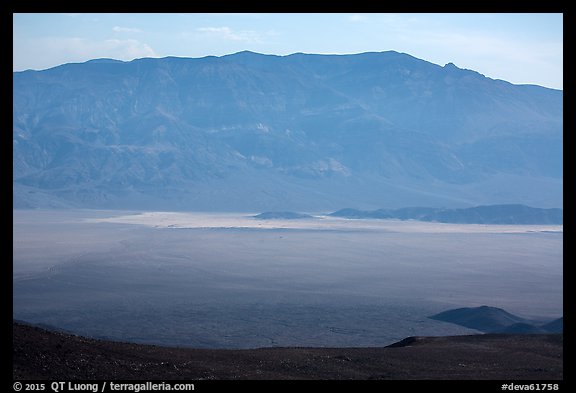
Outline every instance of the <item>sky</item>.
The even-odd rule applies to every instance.
[[[339,13],[208,13],[171,14],[167,13],[112,13],[104,14],[54,13],[36,14],[13,14],[13,71],[47,69],[64,63],[81,62],[96,58],[112,58],[126,61],[144,57],[202,57],[210,55],[220,56],[246,50],[265,54],[286,55],[299,52],[325,54],[348,54],[394,50],[443,66],[450,62],[461,68],[472,69],[494,79],[502,79],[515,84],[534,84],[563,90],[563,13],[489,13],[449,14],[435,13],[419,14],[411,13],[391,14],[379,13],[361,14]]]

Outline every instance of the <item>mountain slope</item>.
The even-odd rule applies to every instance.
[[[148,207],[209,210],[308,210],[337,208],[352,203],[362,207],[419,205],[464,206],[486,203],[523,203],[541,206],[562,205],[562,92],[535,86],[517,86],[448,64],[443,67],[397,52],[366,53],[354,55],[307,55],[273,56],[244,52],[222,57],[143,59],[128,62],[95,60],[79,64],[68,64],[43,71],[14,72],[13,172],[15,206]]]

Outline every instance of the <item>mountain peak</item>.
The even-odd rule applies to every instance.
[[[280,57],[280,56],[255,52],[247,50],[242,51],[231,54],[222,56],[223,58],[230,57]]]
[[[98,59],[94,59],[86,61],[86,64],[102,64],[119,63],[123,63],[125,62],[120,60],[109,58],[96,58]]]
[[[467,69],[458,67],[454,63],[450,62],[443,67],[444,71],[450,74],[459,75],[457,74],[475,76],[483,78],[486,76],[474,70]]]

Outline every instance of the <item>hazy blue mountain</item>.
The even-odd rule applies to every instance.
[[[411,207],[396,209],[380,209],[372,211],[365,211],[349,208],[341,209],[330,214],[331,216],[355,219],[360,218],[413,220],[452,223],[479,224],[509,224],[522,225],[539,224],[558,225],[563,224],[563,209],[557,208],[544,209],[515,204],[499,205],[478,206],[470,208],[452,209],[425,207]]]
[[[563,331],[563,317],[562,317],[548,323],[544,325],[540,326],[540,328],[547,332],[552,333],[562,333]]]
[[[563,224],[563,210],[558,208],[544,209],[515,204],[503,205],[480,206],[462,209],[446,209],[438,210],[425,216],[423,220],[432,221],[454,223],[500,224]]]
[[[445,311],[430,317],[432,319],[453,323],[470,328],[479,330],[485,332],[492,332],[499,331],[509,326],[520,323],[529,323],[530,321],[512,314],[500,308],[484,306],[479,307],[461,308]]]
[[[545,207],[562,207],[563,92],[532,85],[514,85],[448,64],[444,67],[392,51],[351,55],[306,55],[275,56],[244,52],[221,57],[142,59],[126,62],[104,59],[60,66],[46,70],[13,73],[13,153],[14,207],[53,206],[155,208],[211,210],[285,210],[317,211],[353,205],[365,209],[414,205],[467,207],[480,204],[519,203]]]

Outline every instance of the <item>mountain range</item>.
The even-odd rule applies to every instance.
[[[242,211],[323,211],[349,206],[369,209],[411,206],[467,207],[485,204],[525,204],[542,207],[561,207],[563,182],[563,92],[534,85],[516,85],[449,64],[440,66],[403,53],[391,51],[343,55],[296,54],[280,56],[243,52],[220,57],[188,58],[147,58],[124,62],[105,58],[43,70],[13,72],[13,202],[15,208],[62,207]]]

